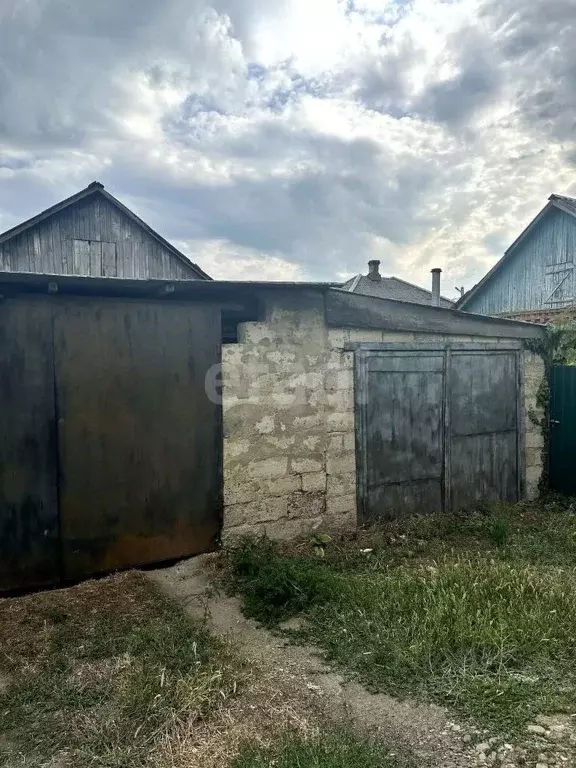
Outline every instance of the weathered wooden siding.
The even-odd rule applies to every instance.
[[[521,362],[519,350],[486,345],[387,345],[383,343],[361,345],[355,354],[356,378],[357,477],[361,518],[369,522],[417,513],[470,509],[483,500],[517,501],[524,493]]]
[[[193,279],[197,276],[194,271],[102,196],[93,195],[62,211],[0,245],[0,271],[19,272],[30,272],[55,275],[66,274],[102,277],[181,279]]]
[[[576,218],[562,211],[553,208],[517,248],[515,253],[465,305],[465,311],[482,314],[500,314],[545,309],[556,309],[573,303],[576,291],[574,268],[574,258],[576,251]]]

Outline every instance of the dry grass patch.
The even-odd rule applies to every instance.
[[[323,707],[324,703],[318,693],[308,688],[305,679],[291,675],[281,670],[267,671],[256,667],[242,690],[242,694],[218,711],[215,716],[199,724],[189,723],[177,733],[166,737],[163,747],[165,759],[160,765],[164,768],[222,768],[229,765],[246,749],[271,748],[282,739],[286,732],[293,733],[304,739],[313,737],[319,732],[320,724],[325,721]]]
[[[9,682],[0,693],[0,764],[36,766],[128,768],[167,764],[167,744],[180,740],[218,714],[234,697],[249,673],[227,645],[210,634],[204,623],[189,619],[142,575],[130,573],[90,582],[72,588],[23,597],[0,600],[0,672]]]

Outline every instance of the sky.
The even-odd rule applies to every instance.
[[[0,232],[97,180],[217,279],[342,280],[365,270],[368,259],[381,259],[381,271],[428,287],[431,267],[443,268],[443,295],[456,296],[456,286],[473,287],[544,204],[551,193],[576,195],[576,0],[149,0],[0,0]]]

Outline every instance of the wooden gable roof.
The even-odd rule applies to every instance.
[[[456,302],[456,308],[461,309],[465,309],[468,303],[509,260],[513,255],[518,247],[539,224],[546,215],[553,209],[558,209],[576,218],[576,199],[570,197],[553,194],[550,196],[546,205],[521,233],[506,251],[500,259],[479,282],[475,285]]]
[[[83,190],[50,207],[22,223],[0,234],[0,249],[6,249],[11,241],[47,221],[84,201],[88,202],[96,196],[100,197],[110,204],[160,246],[163,251],[167,252],[177,260],[184,275],[190,273],[190,279],[212,280],[211,277],[153,229],[116,198],[104,189],[104,185],[99,182],[92,182]]]

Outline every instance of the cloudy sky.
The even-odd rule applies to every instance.
[[[340,279],[364,270],[368,258],[380,258],[383,271],[427,286],[431,266],[444,268],[443,294],[454,295],[453,286],[476,283],[553,192],[576,195],[576,0],[0,0],[0,231],[10,227],[97,179],[215,277],[235,279]]]

